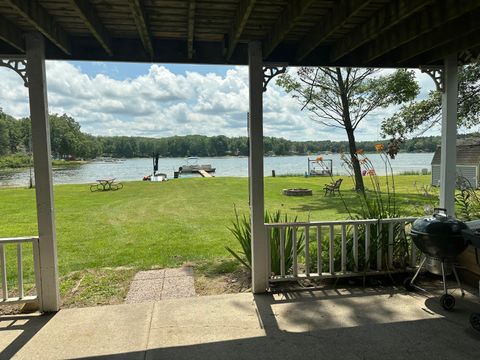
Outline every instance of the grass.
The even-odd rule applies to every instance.
[[[248,213],[248,178],[188,178],[168,181],[164,183],[146,182],[126,182],[122,190],[105,192],[90,192],[88,184],[72,185],[58,185],[54,187],[59,271],[63,279],[63,292],[67,293],[76,287],[77,276],[86,276],[82,283],[86,285],[93,274],[104,274],[98,278],[111,279],[118,283],[122,277],[128,279],[134,272],[125,271],[120,274],[101,269],[117,268],[141,270],[156,267],[176,267],[186,262],[207,263],[231,258],[224,246],[238,247],[227,227],[234,218],[234,204],[240,213]],[[272,212],[279,209],[293,216],[298,216],[298,221],[345,219],[347,215],[340,197],[323,197],[323,185],[330,182],[330,178],[278,177],[266,177],[265,182],[265,207]],[[35,201],[35,190],[22,188],[0,189],[0,237],[37,235]],[[429,184],[430,176],[396,176],[397,195],[401,205],[410,216],[414,210],[412,204],[424,201],[422,197],[415,192],[413,182]],[[345,178],[341,189],[345,200],[351,209],[355,208],[355,195],[351,179]],[[312,188],[315,194],[310,197],[289,197],[282,195],[282,189],[295,187]],[[9,269],[13,273],[17,263],[9,260]],[[33,282],[33,275],[26,271],[26,281]],[[29,250],[25,250],[26,263],[31,263]],[[15,255],[14,251],[7,250],[10,259]],[[85,274],[87,269],[95,272]]]

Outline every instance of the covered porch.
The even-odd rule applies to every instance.
[[[146,1],[118,2],[105,6],[109,2],[47,1],[0,1],[0,64],[17,72],[28,86],[31,112],[38,223],[38,236],[0,239],[0,251],[3,304],[38,302],[43,312],[57,312],[60,308],[54,207],[49,131],[45,60],[127,61],[249,65],[249,191],[252,237],[252,293],[265,294],[273,281],[269,260],[268,224],[264,224],[263,113],[263,94],[272,78],[289,66],[412,67],[428,71],[443,94],[440,206],[454,214],[457,95],[457,66],[477,61],[480,42],[478,15],[480,2],[433,1],[310,1],[288,2],[256,1],[216,1],[213,8],[206,1],[194,0],[157,5]],[[399,333],[411,353],[417,356],[427,348],[439,354],[475,356],[479,345],[461,327],[471,303],[467,301],[456,314],[444,314],[425,305],[425,298],[418,295],[364,293],[344,295],[337,290],[335,296],[317,297],[316,293],[295,294],[300,299],[277,299],[272,295],[244,294],[157,304],[69,310],[43,317],[13,317],[5,322],[3,353],[29,359],[34,353],[47,357],[80,357],[121,354],[136,357],[179,357],[196,352],[218,358],[239,348],[251,356],[261,351],[272,357],[299,352],[314,355],[322,352],[333,358],[345,354],[354,358],[383,358],[379,354],[399,357]],[[18,283],[22,290],[22,243],[33,243],[37,296],[9,296],[4,249],[6,243],[17,243]],[[308,262],[300,275],[308,278],[336,277],[360,274],[359,269],[347,269],[344,260],[346,255],[345,228],[349,221],[332,224],[315,218],[313,223],[289,224],[295,228],[328,228],[332,245],[335,227],[340,230],[341,248],[336,251],[331,244],[324,251],[341,253],[340,271],[335,271],[332,256],[328,273],[310,271]],[[280,278],[299,278],[298,267],[280,270]],[[388,264],[390,251],[389,243],[381,250],[375,271],[381,270],[385,252]],[[164,27],[158,16],[167,13],[175,32]],[[425,341],[416,342],[416,331],[425,327]],[[397,219],[392,222],[407,223],[412,219]],[[412,250],[411,269],[417,265]],[[371,347],[365,347],[366,339],[373,342]],[[448,337],[452,333],[462,334],[457,337]],[[465,346],[460,348],[459,337]]]
[[[0,358],[29,359],[45,358],[49,359],[82,358],[112,359],[243,359],[260,357],[264,359],[296,359],[303,357],[330,359],[460,359],[477,359],[480,348],[477,332],[468,326],[468,315],[479,306],[471,293],[459,301],[456,311],[448,312],[442,309],[435,298],[403,292],[392,287],[374,288],[353,287],[318,290],[276,294],[255,295],[248,293],[168,300],[151,303],[134,304],[60,310],[57,314],[43,315],[15,315],[2,317],[0,324]]]

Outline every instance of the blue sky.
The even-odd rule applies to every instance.
[[[98,62],[76,61],[77,62],[70,62],[81,69],[83,73],[93,77],[99,73],[101,73],[118,80],[122,80],[128,78],[132,79],[147,73],[152,65],[148,63],[129,63],[107,62]],[[179,75],[185,74],[187,71],[194,72],[204,75],[210,73],[214,73],[224,77],[228,69],[233,68],[230,66],[206,65],[176,64],[162,64],[173,73]]]
[[[96,135],[128,135],[158,137],[190,134],[240,136],[247,136],[248,88],[248,68],[227,66],[155,64],[100,62],[79,62],[47,61],[47,82],[50,113],[68,114],[80,123],[83,131]],[[272,81],[264,95],[264,135],[282,137],[294,140],[346,140],[344,130],[326,127],[313,121],[307,111],[302,111],[298,102]],[[0,68],[0,106],[6,112],[16,117],[29,116],[28,93],[17,74],[5,68]],[[379,140],[380,121],[394,113],[395,108],[378,110],[367,117],[357,129],[357,140]],[[433,82],[427,75],[416,72],[422,88],[422,97],[433,88]],[[438,134],[438,129],[434,129],[430,134]]]

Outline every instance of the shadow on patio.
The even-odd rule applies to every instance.
[[[469,328],[468,319],[470,312],[480,310],[477,299],[470,295],[463,299],[458,296],[456,310],[448,314],[441,308],[436,298],[429,298],[416,294],[406,294],[393,288],[387,290],[353,288],[349,289],[330,289],[270,295],[237,294],[161,301],[152,303],[61,310],[15,355],[19,358],[182,359],[241,359],[252,358],[275,359],[294,359],[301,357],[328,359],[403,359],[407,358],[426,359],[477,359],[480,352],[480,334]],[[13,353],[11,348],[10,353],[2,352],[0,358]]]

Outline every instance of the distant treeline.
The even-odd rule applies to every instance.
[[[198,156],[205,157],[233,155],[248,155],[248,137],[227,137],[222,135],[210,137],[199,135],[176,136],[154,139],[156,138],[117,136],[95,136],[81,132],[80,125],[72,118],[66,115],[59,115],[55,114],[50,116],[52,154],[57,158],[62,159],[74,158],[79,159],[90,159],[101,156],[129,158],[136,157],[150,157],[154,151],[163,157],[175,157]],[[264,150],[266,155],[277,155],[316,154],[320,152],[328,152],[337,153],[347,151],[348,141],[292,141],[282,138],[264,137]],[[30,152],[30,122],[29,118],[21,119],[16,119],[4,113],[0,110],[0,156]],[[440,137],[420,137],[406,141],[402,146],[402,151],[411,152],[433,152],[440,143]],[[358,141],[356,147],[367,152],[375,152],[374,145],[380,141]]]

